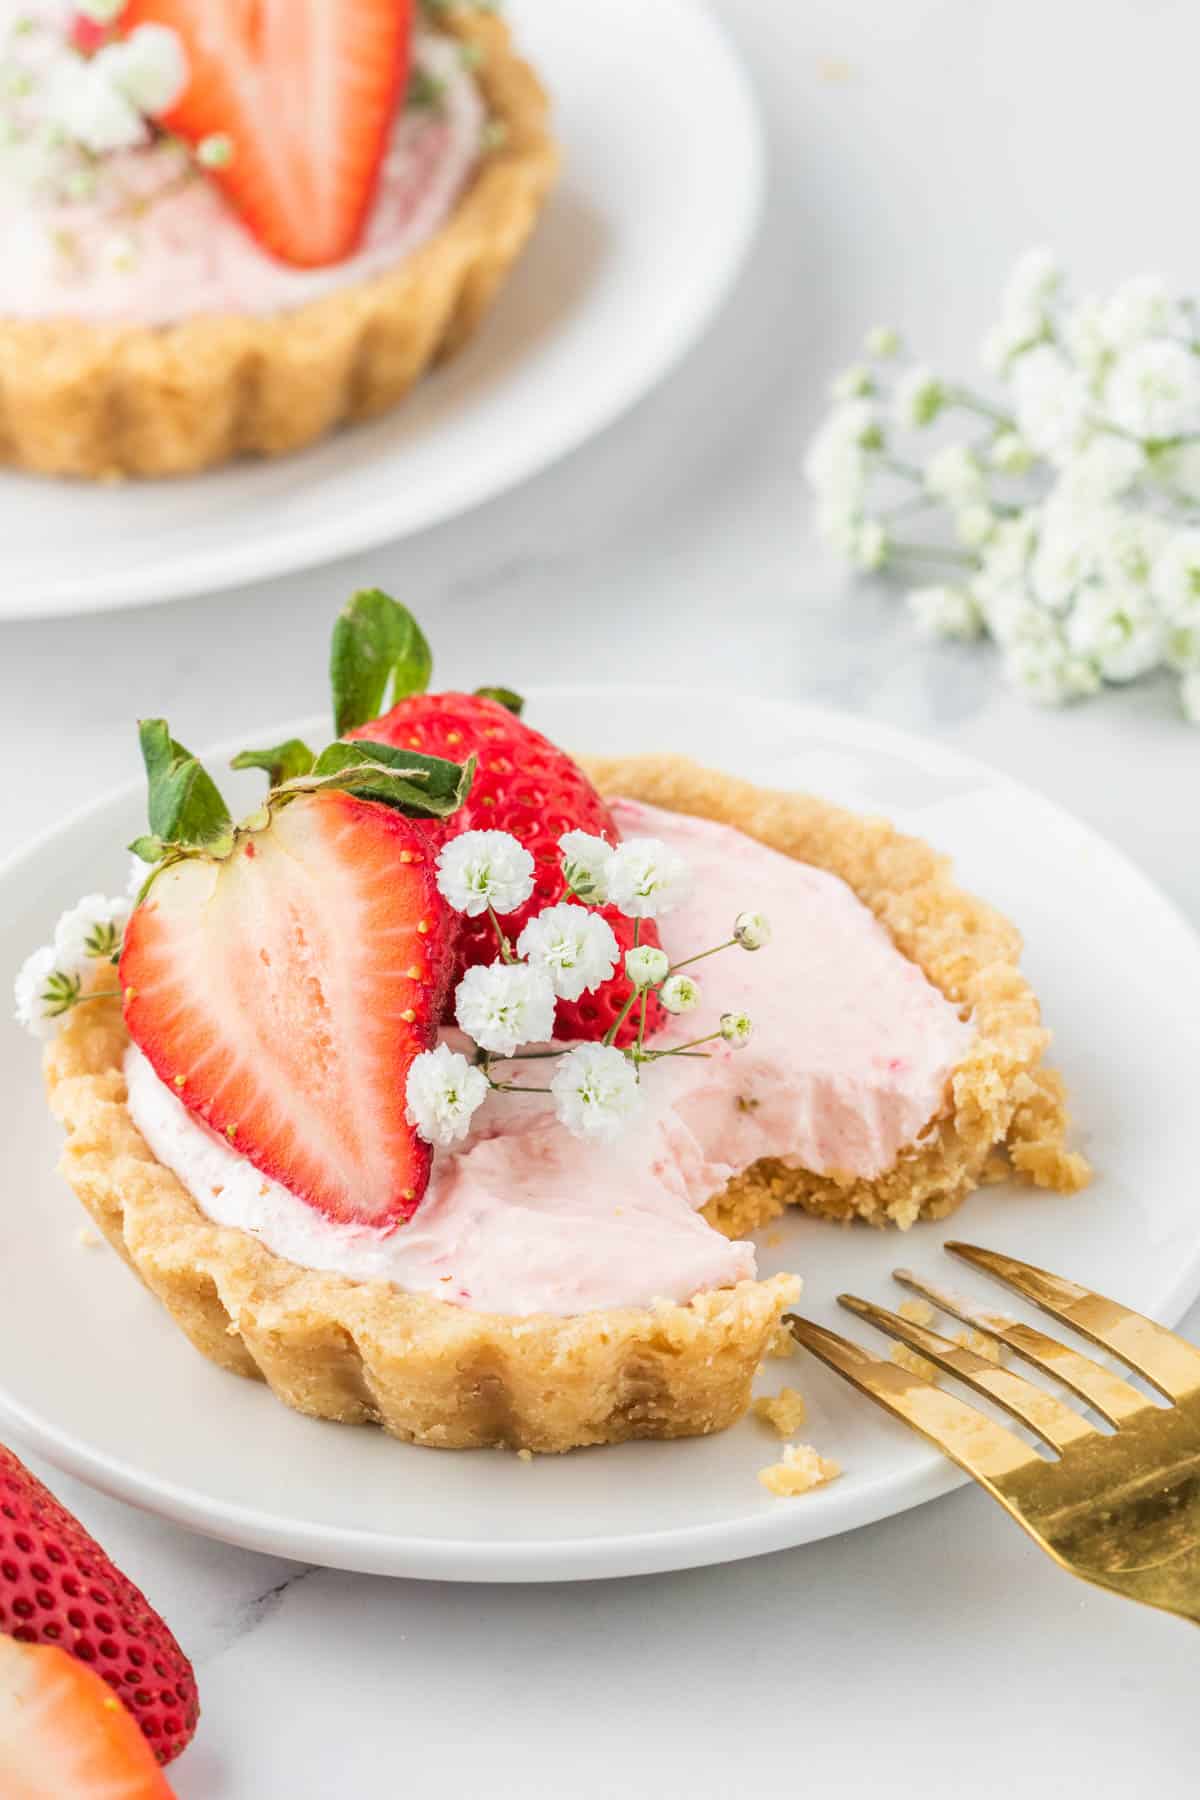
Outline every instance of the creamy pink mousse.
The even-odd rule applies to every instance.
[[[256,243],[213,182],[190,167],[186,155],[170,142],[104,156],[97,165],[94,188],[84,199],[51,199],[38,184],[0,179],[0,229],[5,249],[0,264],[0,316],[29,319],[63,316],[111,324],[165,324],[187,317],[230,313],[261,315],[286,311],[398,266],[442,225],[478,160],[486,118],[483,102],[454,42],[427,32],[415,39],[413,64],[442,90],[439,105],[400,111],[360,247],[351,258],[330,267],[306,271],[278,262]]]
[[[763,1156],[782,1157],[813,1171],[873,1177],[885,1171],[947,1105],[949,1077],[972,1043],[973,1032],[840,879],[761,846],[728,827],[619,800],[612,810],[622,834],[661,837],[686,856],[695,877],[692,899],[662,922],[664,947],[681,958],[729,938],[736,913],[749,907],[766,913],[775,928],[772,943],[756,953],[731,949],[698,966],[703,1003],[653,1040],[656,1048],[702,1036],[726,1010],[745,1009],[755,1022],[753,1040],[739,1052],[718,1041],[705,1060],[670,1059],[643,1070],[643,1108],[617,1143],[595,1147],[572,1137],[556,1120],[544,1095],[490,1095],[463,1146],[436,1154],[429,1190],[413,1221],[387,1235],[334,1225],[256,1170],[185,1110],[133,1046],[126,1059],[131,1114],[158,1160],[173,1169],[210,1219],[249,1231],[275,1253],[305,1267],[394,1284],[474,1309],[510,1314],[558,1314],[677,1301],[755,1274],[753,1247],[727,1241],[707,1225],[697,1210],[735,1174]],[[518,1079],[535,1082],[543,1065],[513,1063]]]

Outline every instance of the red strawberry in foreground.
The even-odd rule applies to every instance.
[[[160,1762],[170,1761],[191,1741],[199,1714],[193,1669],[168,1628],[131,1581],[118,1571],[88,1532],[10,1451],[0,1446],[0,1634],[0,1688],[0,1796],[12,1800],[27,1794],[86,1800],[93,1792],[125,1795],[125,1787],[100,1785],[105,1738],[97,1723],[112,1722],[113,1779],[126,1758],[132,1784],[140,1769],[135,1753],[142,1736]],[[129,1785],[130,1796],[169,1794],[147,1754],[140,1785]],[[20,1645],[48,1646],[71,1655],[62,1666],[23,1659]],[[20,1775],[32,1782],[34,1773],[62,1775],[58,1784],[19,1786]],[[85,1760],[85,1746],[94,1741],[99,1747],[95,1769]],[[80,1759],[73,1784],[69,1757],[77,1748]],[[33,1752],[43,1736],[47,1754],[44,1762]],[[103,1708],[115,1694],[124,1705]],[[50,1757],[51,1747],[64,1758],[61,1765]],[[77,1713],[80,1730],[68,1728]]]
[[[0,1635],[0,1792],[6,1800],[173,1800],[173,1793],[135,1722],[102,1679],[89,1668],[53,1646],[30,1646]]]
[[[359,241],[407,77],[412,19],[411,0],[289,0],[287,5],[264,5],[258,0],[129,0],[120,21],[122,33],[149,22],[173,28],[183,42],[190,71],[188,86],[161,123],[196,147],[205,139],[227,140],[231,153],[226,164],[209,169],[260,244],[282,260],[306,267],[344,260]]]
[[[390,1228],[413,1213],[427,1185],[431,1151],[406,1121],[405,1080],[414,1057],[433,1043],[452,965],[451,917],[435,885],[433,849],[422,826],[380,802],[331,788],[303,794],[264,814],[258,829],[238,831],[227,854],[192,853],[159,872],[127,928],[120,965],[127,1028],[158,1074],[196,1114],[263,1172],[336,1221]]]
[[[459,760],[471,753],[479,757],[475,778],[464,805],[448,819],[430,825],[439,843],[468,830],[493,829],[509,832],[530,851],[536,866],[535,892],[525,906],[502,922],[514,942],[530,916],[564,897],[565,887],[557,841],[568,831],[581,830],[615,844],[619,836],[606,803],[576,763],[541,734],[522,722],[509,708],[486,696],[450,692],[410,695],[382,716],[344,735]],[[575,1002],[559,1001],[555,1029],[560,1037],[590,1040],[602,1039],[629,997],[630,984],[620,969],[606,984]],[[496,959],[495,933],[487,916],[460,921],[459,969]],[[633,921],[607,906],[601,910],[613,929],[623,954],[633,943]],[[665,1018],[658,1000],[652,997],[647,1016],[647,1031],[657,1030]],[[617,1036],[623,1046],[637,1036],[637,1008]],[[642,921],[640,942],[654,946],[660,942],[653,921]]]

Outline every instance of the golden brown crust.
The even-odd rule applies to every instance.
[[[910,1225],[919,1217],[941,1217],[953,1211],[973,1188],[1003,1171],[1060,1191],[1077,1191],[1090,1177],[1085,1159],[1065,1147],[1068,1123],[1062,1080],[1040,1063],[1049,1042],[1036,997],[1019,970],[1021,935],[999,912],[955,886],[948,861],[919,840],[903,836],[884,820],[859,816],[814,797],[760,789],[678,757],[647,756],[584,761],[602,792],[719,820],[775,848],[839,875],[887,928],[897,945],[951,1002],[974,1016],[978,1039],[952,1079],[951,1107],[919,1144],[902,1154],[895,1168],[875,1180],[804,1172],[767,1159],[734,1180],[704,1211],[730,1237],[743,1237],[793,1203],[832,1219],[864,1218],[873,1224]]]
[[[376,1421],[400,1438],[440,1447],[500,1445],[548,1452],[629,1438],[696,1435],[722,1429],[745,1413],[752,1377],[798,1284],[792,1276],[739,1284],[680,1305],[522,1318],[474,1312],[389,1287],[298,1268],[273,1255],[246,1233],[210,1223],[175,1176],[155,1160],[128,1113],[122,1059],[128,1039],[115,1001],[77,1008],[46,1055],[52,1106],[68,1131],[63,1170],[94,1221],[203,1353],[226,1369],[267,1380],[278,1397],[306,1414],[350,1422]],[[1061,1084],[1038,1066],[1047,1041],[1033,995],[1017,970],[1019,938],[1011,924],[952,885],[944,859],[890,828],[806,797],[766,792],[676,758],[648,757],[587,764],[603,790],[735,824],[749,835],[840,874],[887,925],[899,945],[957,1005],[974,1009],[979,1040],[953,1079],[953,1108],[895,1169],[874,1183],[821,1177],[765,1161],[739,1178],[705,1210],[713,1224],[737,1236],[794,1202],[832,1217],[900,1223],[949,1211],[989,1170],[997,1147],[1006,1147],[1021,1172],[1061,1187],[1082,1185],[1087,1165],[1065,1152]]]
[[[202,1353],[229,1371],[265,1379],[279,1398],[304,1413],[345,1422],[376,1422],[399,1438],[441,1448],[504,1446],[549,1452],[632,1438],[690,1436],[721,1430],[744,1414],[755,1369],[798,1283],[788,1275],[700,1295],[690,1304],[613,1310],[568,1317],[509,1317],[467,1310],[395,1288],[302,1269],[275,1256],[246,1233],[210,1223],[172,1172],[156,1162],[128,1113],[122,1061],[128,1040],[115,1000],[79,1007],[46,1053],[46,1074],[53,1108],[68,1130],[63,1171],[96,1224]]]
[[[476,80],[505,138],[486,158],[440,231],[394,270],[273,317],[208,316],[164,326],[105,326],[67,319],[0,322],[0,460],[41,473],[102,478],[192,473],[244,454],[278,455],[309,444],[340,424],[366,419],[393,407],[432,363],[452,355],[470,337],[527,241],[557,170],[557,153],[547,128],[547,99],[532,69],[514,54],[506,27],[496,18],[465,7],[444,15],[443,28],[483,51]]]

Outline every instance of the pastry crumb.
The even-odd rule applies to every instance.
[[[896,1343],[890,1351],[890,1360],[902,1368],[936,1385],[940,1373],[933,1364],[904,1344]]]
[[[803,1396],[794,1388],[784,1387],[775,1394],[758,1397],[752,1402],[752,1410],[755,1416],[770,1426],[783,1438],[789,1437],[806,1422],[807,1410]]]
[[[898,1309],[900,1316],[911,1322],[926,1328],[933,1326],[935,1316],[934,1309],[927,1301],[917,1298],[904,1301]]]
[[[775,1328],[767,1347],[767,1356],[773,1358],[789,1358],[794,1355],[798,1346],[790,1329],[784,1324],[780,1323]]]
[[[98,1248],[102,1241],[99,1235],[88,1227],[81,1227],[76,1234],[76,1242],[79,1248],[90,1249]]]
[[[533,1458],[533,1451],[526,1447],[523,1447],[517,1451],[517,1458],[523,1462],[532,1462]]]
[[[955,1340],[958,1345],[971,1351],[982,1358],[998,1364],[1003,1361],[1003,1348],[999,1342],[979,1331],[972,1329],[967,1329],[958,1333]]]
[[[779,1232],[771,1232],[766,1237],[764,1241],[767,1248],[776,1248],[781,1247],[784,1241],[783,1234]]]
[[[839,1464],[822,1456],[813,1446],[804,1444],[786,1446],[781,1461],[760,1470],[758,1476],[759,1482],[777,1497],[792,1497],[801,1495],[838,1477],[842,1472]]]

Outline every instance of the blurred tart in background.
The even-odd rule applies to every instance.
[[[247,454],[278,455],[394,406],[430,365],[455,353],[478,325],[531,234],[557,168],[544,93],[533,71],[514,52],[506,26],[483,7],[402,0],[299,0],[285,8],[254,0],[93,0],[82,10],[56,0],[0,1],[0,205],[6,253],[0,273],[0,458],[43,473],[101,478],[189,473]]]

